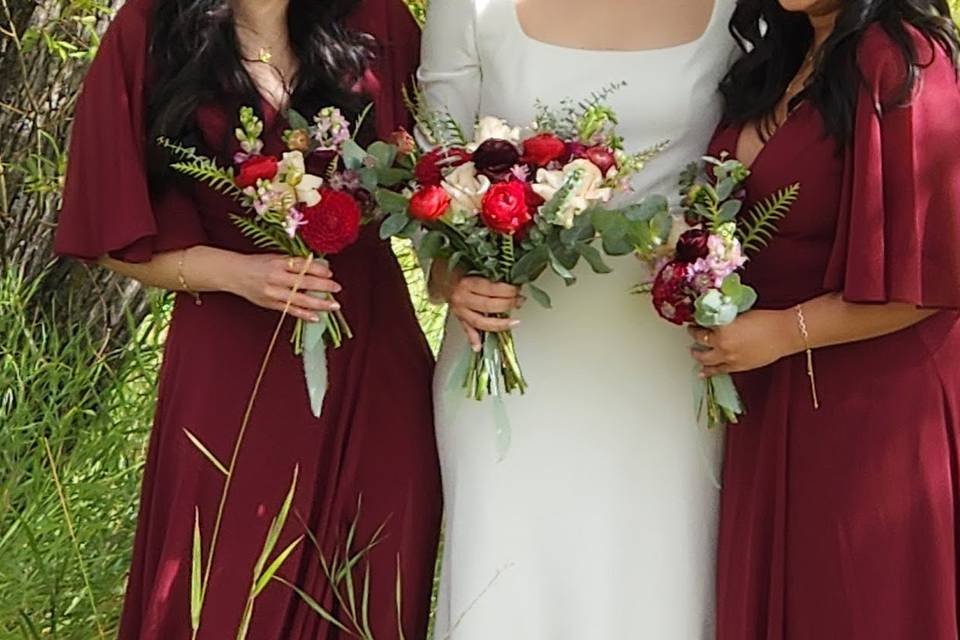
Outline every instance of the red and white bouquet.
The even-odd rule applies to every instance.
[[[744,203],[742,187],[750,172],[744,165],[734,159],[706,157],[703,163],[694,163],[685,170],[680,179],[682,214],[688,228],[671,247],[666,241],[658,248],[641,250],[640,255],[654,265],[654,279],[637,289],[652,294],[653,304],[661,317],[677,325],[694,324],[706,328],[728,325],[757,302],[757,291],[741,282],[740,272],[750,254],[764,247],[776,229],[776,223],[788,213],[799,192],[799,184],[790,186],[759,203],[745,215],[741,215]],[[737,422],[744,410],[731,376],[724,374],[709,378],[700,385],[697,396],[699,415],[711,428]]]
[[[555,110],[538,104],[536,120],[527,130],[495,117],[481,117],[469,138],[451,117],[416,109],[419,127],[435,147],[417,158],[413,179],[402,194],[386,188],[378,191],[377,200],[388,216],[381,227],[381,236],[419,237],[422,259],[446,258],[450,268],[498,282],[525,286],[536,301],[549,308],[549,295],[533,283],[549,268],[569,286],[577,282],[573,270],[582,257],[597,274],[611,272],[594,243],[599,237],[607,255],[626,255],[649,240],[668,220],[648,204],[618,208],[611,203],[630,190],[630,180],[660,148],[632,154],[625,151],[622,138],[617,134],[617,116],[605,102],[612,88],[576,105],[567,101]],[[463,385],[469,397],[480,400],[486,396],[525,391],[527,386],[511,331],[483,336],[483,348],[471,357]]]
[[[291,109],[285,115],[291,127],[283,134],[287,149],[280,157],[264,154],[263,122],[250,107],[242,107],[235,136],[240,148],[233,158],[234,167],[220,167],[214,159],[198,155],[195,149],[182,147],[162,138],[159,143],[173,156],[172,169],[193,178],[236,200],[244,213],[231,215],[233,222],[260,248],[279,251],[288,255],[318,260],[339,253],[357,241],[362,225],[376,218],[378,210],[372,194],[380,187],[405,183],[411,175],[412,163],[392,144],[377,141],[365,150],[355,141],[351,124],[338,108],[325,107],[310,121]],[[309,323],[297,319],[291,340],[296,353],[303,356],[306,380],[314,415],[320,415],[327,386],[326,347],[338,348],[353,335],[342,310],[321,314],[321,322]],[[318,297],[329,298],[329,293],[310,292]]]

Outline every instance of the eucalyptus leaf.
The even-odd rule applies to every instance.
[[[367,153],[371,156],[376,159],[378,168],[385,169],[392,167],[395,161],[397,154],[397,147],[381,141],[376,141],[367,149]]]
[[[368,167],[363,167],[357,172],[362,186],[366,191],[371,192],[375,191],[378,187],[379,179],[378,171],[376,169]]]
[[[445,245],[446,241],[446,237],[439,231],[430,231],[421,240],[417,249],[418,257],[422,260],[427,260],[436,258]]]
[[[580,244],[578,248],[582,256],[590,266],[594,273],[601,274],[607,274],[612,272],[612,268],[605,263],[601,254],[596,248],[588,244]]]
[[[552,301],[548,293],[534,284],[528,284],[526,286],[532,298],[543,307],[547,309],[552,309]]]
[[[291,108],[286,111],[286,119],[292,130],[301,130],[308,129],[310,125],[309,121],[300,113],[296,110]]]
[[[646,198],[641,202],[635,205],[631,205],[624,210],[624,215],[627,219],[634,222],[651,220],[657,215],[665,212],[669,213],[669,204],[666,197],[658,194],[654,194]]]
[[[533,281],[546,267],[549,263],[549,249],[544,245],[537,246],[537,248],[523,256],[514,264],[511,275],[511,280],[517,284],[521,284]]]
[[[315,417],[320,417],[328,385],[327,352],[324,337],[327,331],[327,321],[323,318],[318,322],[306,322],[303,328],[303,361],[306,381],[312,412]]]
[[[409,202],[404,196],[387,189],[378,189],[375,193],[376,202],[382,211],[388,215],[401,213],[407,214],[409,207]]]
[[[386,218],[381,225],[380,232],[380,238],[387,239],[397,235],[403,231],[411,219],[406,213],[393,213]]]
[[[405,182],[410,179],[411,175],[410,171],[404,169],[394,168],[377,168],[376,172],[378,183],[384,186],[392,187]]]
[[[738,184],[737,181],[730,177],[726,177],[719,182],[716,189],[718,199],[722,201],[726,200],[731,197]]]
[[[741,399],[731,376],[727,374],[721,374],[710,378],[709,383],[712,388],[714,398],[719,406],[722,408],[729,419],[733,416],[732,422],[736,422],[735,416],[742,415],[744,411]]]
[[[356,171],[364,166],[364,162],[367,156],[366,151],[352,139],[344,143],[341,150],[343,163],[347,169]]]
[[[562,278],[567,286],[573,285],[576,281],[576,277],[557,257],[553,252],[550,252],[549,257],[551,269],[560,277]]]
[[[719,220],[726,222],[735,220],[743,206],[743,202],[739,200],[728,200],[719,208]]]

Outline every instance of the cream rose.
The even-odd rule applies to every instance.
[[[476,215],[481,206],[482,199],[492,184],[486,176],[478,175],[474,162],[468,162],[461,165],[448,175],[441,185],[451,198],[454,217],[461,220]]]
[[[606,203],[612,198],[612,189],[603,186],[604,178],[599,168],[587,159],[578,159],[569,163],[561,170],[540,169],[537,174],[537,181],[532,186],[533,190],[547,201],[551,200],[575,172],[581,171],[581,179],[561,207],[557,215],[557,223],[568,228],[573,225],[574,218],[593,204],[599,202]]]
[[[499,139],[506,140],[515,144],[519,143],[520,137],[520,129],[517,127],[511,127],[506,121],[495,117],[487,116],[480,119],[475,128],[475,135],[474,142],[467,147],[471,152],[484,142],[490,139]]]

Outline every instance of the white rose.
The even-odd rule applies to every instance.
[[[552,171],[544,169],[538,170],[536,183],[531,186],[537,194],[549,202],[566,183],[569,177],[578,170],[581,172],[581,179],[561,207],[557,215],[557,223],[568,228],[572,227],[575,217],[597,202],[608,203],[612,196],[612,189],[603,186],[604,178],[599,168],[587,159],[578,159],[569,163],[561,170]]]
[[[492,184],[486,176],[478,175],[474,162],[468,162],[461,165],[448,175],[441,185],[450,196],[453,202],[454,217],[461,220],[477,214],[481,207],[483,197]]]
[[[294,188],[296,195],[297,201],[304,204],[308,207],[314,206],[320,202],[319,190],[323,185],[323,179],[306,172],[305,163],[302,153],[298,151],[284,153],[278,168],[278,175],[281,181]]]
[[[474,142],[468,146],[468,150],[473,151],[484,142],[491,139],[502,139],[517,144],[520,140],[520,127],[511,127],[505,120],[491,116],[487,116],[480,119],[475,128],[475,135]]]

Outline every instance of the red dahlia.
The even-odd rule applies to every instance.
[[[361,209],[355,198],[345,192],[328,189],[320,189],[321,200],[317,205],[302,209],[305,224],[301,227],[299,233],[308,247],[315,252],[323,255],[336,254],[352,244],[358,239],[361,225]]]
[[[414,169],[414,174],[418,183],[425,186],[439,186],[443,179],[443,170],[455,168],[471,160],[471,154],[463,149],[455,148],[453,149],[437,149],[423,155]]]

